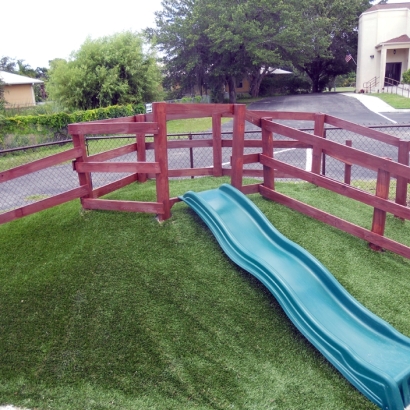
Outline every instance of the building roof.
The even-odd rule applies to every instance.
[[[43,83],[43,81],[37,79],[19,75],[16,74],[3,71],[0,71],[0,79],[7,85],[37,84]]]
[[[378,48],[382,46],[382,45],[391,44],[395,44],[406,43],[406,44],[410,43],[410,38],[409,36],[404,34],[398,37],[384,41],[377,45],[376,48]]]
[[[405,34],[400,36],[383,42],[383,44],[392,43],[406,43],[410,42],[410,37],[407,35]]]
[[[410,9],[410,2],[405,2],[407,3],[396,3],[378,4],[374,5],[370,8],[365,11],[364,13],[370,12],[378,10],[395,9],[401,9],[406,8]]]

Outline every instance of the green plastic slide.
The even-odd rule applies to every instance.
[[[401,334],[386,322],[365,308],[345,290],[322,264],[304,249],[288,239],[275,229],[258,208],[242,193],[229,185],[223,185],[219,188],[198,193],[188,192],[181,197],[203,220],[211,230],[227,255],[237,264],[260,280],[276,298],[290,319],[300,331],[354,386],[374,403],[383,409],[402,410],[410,405],[410,339]]]

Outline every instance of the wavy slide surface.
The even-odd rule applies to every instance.
[[[230,185],[223,185],[217,189],[197,193],[188,192],[181,197],[202,219],[211,230],[227,255],[236,263],[260,280],[276,298],[290,319],[302,333],[356,388],[377,405],[386,410],[402,410],[410,405],[410,339],[401,334],[386,322],[368,310],[349,294],[320,262],[305,250],[282,235],[247,197]]]

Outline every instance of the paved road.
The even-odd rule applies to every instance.
[[[247,109],[254,110],[267,110],[282,111],[305,112],[321,112],[353,122],[364,125],[384,125],[393,124],[392,120],[404,124],[410,124],[410,110],[395,110],[375,97],[363,95],[335,93],[323,93],[321,94],[312,94],[296,95],[267,98],[249,105]],[[297,128],[301,128],[312,125],[308,122],[294,121]]]
[[[410,110],[395,110],[383,103],[377,98],[364,95],[332,93],[319,94],[299,95],[267,98],[248,106],[248,109],[261,110],[308,112],[322,112],[357,123],[365,125],[394,125],[394,122],[410,124]],[[77,174],[72,170],[71,165],[62,165],[54,168],[52,172],[44,170],[0,185],[0,210],[10,209],[17,206],[21,206],[39,199],[43,196],[50,196],[77,186]],[[376,143],[370,144],[368,139],[344,133],[328,132],[328,138],[343,143],[348,139],[353,139],[353,146],[374,154],[396,159],[396,149],[383,144]],[[310,150],[285,150],[275,150],[276,158],[302,168],[308,167],[310,159]],[[185,149],[173,150],[169,153],[170,168],[189,167],[189,150]],[[194,149],[194,167],[212,166],[212,152],[210,148]],[[327,163],[327,175],[340,180],[343,174],[343,166],[339,162],[329,159]],[[96,186],[100,186],[125,174],[95,174],[94,182]],[[366,170],[354,167],[353,178],[364,179],[375,177],[373,173]],[[287,124],[297,128],[313,128],[313,123],[304,121],[282,121]],[[223,153],[225,163],[229,164],[230,150],[226,148]],[[232,121],[223,125],[223,131],[232,131]],[[247,130],[260,130],[251,124],[247,123]],[[132,153],[130,158],[124,157],[117,159],[122,161],[133,160]],[[410,127],[407,136],[402,134],[401,138],[410,138]],[[258,134],[254,134],[250,138],[256,138]]]

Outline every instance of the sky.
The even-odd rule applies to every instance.
[[[15,1],[11,0],[3,2],[0,7],[0,57],[7,56],[13,59],[22,59],[33,68],[49,66],[49,60],[56,58],[68,58],[72,52],[78,50],[89,35],[93,39],[128,30],[139,31],[147,27],[154,27],[154,12],[162,9],[160,0],[116,0],[108,2],[97,0],[70,0],[66,2],[58,2],[54,0],[44,0],[37,2],[30,0],[23,0]],[[390,0],[389,3],[402,3],[410,0]]]
[[[94,39],[128,30],[139,31],[147,27],[155,27],[154,18],[154,12],[162,9],[160,0],[116,0],[112,1],[90,0],[70,0],[66,2],[61,2],[53,0],[44,0],[37,2],[30,0],[11,1],[2,2],[0,9],[0,57],[7,56],[14,59],[22,59],[33,68],[42,67],[49,67],[49,60],[57,58],[68,58],[72,52],[78,50],[88,36]]]

